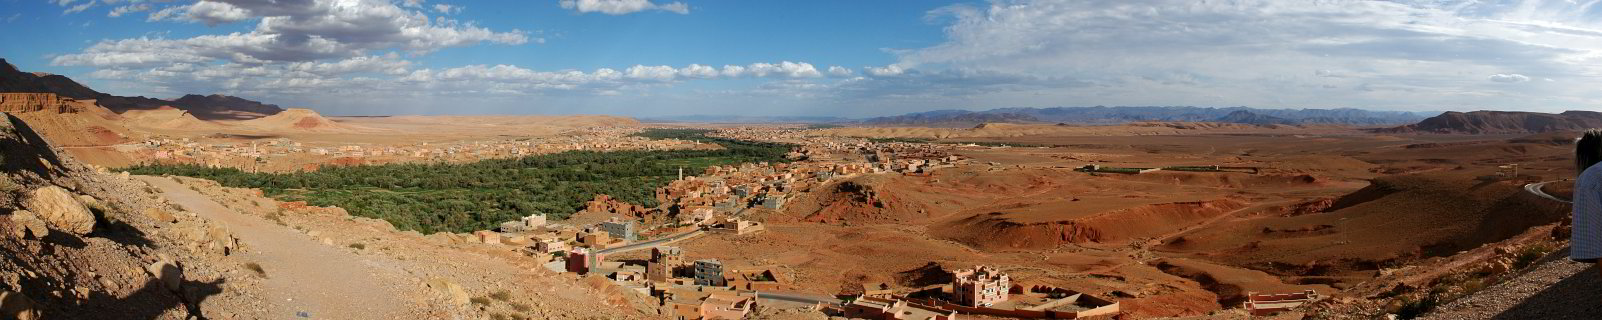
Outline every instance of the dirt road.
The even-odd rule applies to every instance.
[[[169,178],[139,176],[138,178],[161,190],[171,201],[203,218],[216,222],[237,236],[245,249],[239,255],[243,260],[258,262],[266,274],[262,290],[270,307],[266,314],[272,318],[353,319],[375,319],[398,318],[411,314],[418,302],[404,300],[404,292],[393,284],[405,283],[404,272],[369,262],[345,249],[322,243],[307,235],[260,217],[236,212]]]

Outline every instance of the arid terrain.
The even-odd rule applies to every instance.
[[[1317,318],[1416,316],[1510,278],[1563,247],[1567,228],[1572,127],[1589,125],[1591,114],[1452,113],[1399,127],[1195,122],[1137,122],[1109,125],[985,123],[969,127],[850,126],[826,128],[779,124],[644,123],[618,116],[396,116],[326,117],[305,108],[203,114],[170,106],[113,111],[99,102],[42,93],[7,93],[0,102],[8,116],[5,184],[7,248],[22,259],[4,269],[6,283],[34,302],[36,313],[72,317],[141,300],[136,307],[154,317],[272,318],[285,316],[471,318],[672,318],[687,306],[723,300],[673,290],[709,290],[700,281],[641,282],[636,275],[655,263],[649,248],[676,246],[686,262],[712,258],[729,270],[762,270],[763,286],[792,298],[765,297],[751,284],[727,294],[765,303],[753,316],[805,319],[839,314],[836,298],[872,294],[908,299],[951,290],[954,272],[983,265],[1005,273],[1020,288],[1053,288],[1107,300],[1118,317],[1245,317],[1244,303],[1256,294],[1316,292],[1323,297],[1278,315]],[[284,173],[389,163],[462,164],[584,151],[732,150],[786,152],[782,161],[699,166],[656,188],[656,203],[628,203],[591,190],[583,207],[536,214],[539,222],[489,221],[500,228],[426,234],[396,228],[392,222],[282,198],[287,195],[188,177],[117,174],[130,165],[195,165]],[[40,204],[60,187],[92,214],[69,222],[72,203]],[[607,240],[619,223],[637,226],[641,237]],[[582,262],[570,251],[552,246],[588,248],[608,255]],[[547,214],[571,218],[544,225]],[[465,211],[447,219],[473,219]],[[174,265],[182,275],[163,274]]]
[[[677,242],[690,260],[715,258],[733,268],[770,268],[784,273],[791,291],[818,295],[855,294],[880,286],[905,295],[948,284],[952,270],[980,265],[997,266],[1017,283],[1063,288],[1120,302],[1122,315],[1135,318],[1245,315],[1240,307],[1249,293],[1314,291],[1335,297],[1293,313],[1316,318],[1397,313],[1401,301],[1444,286],[1461,292],[1461,273],[1487,282],[1526,265],[1511,265],[1528,248],[1556,249],[1564,239],[1552,236],[1567,217],[1567,206],[1526,192],[1522,184],[1570,176],[1566,133],[1480,135],[1377,133],[1355,128],[1197,123],[1141,123],[1121,126],[985,125],[967,129],[866,127],[804,130],[782,125],[751,127],[715,125],[733,136],[808,146],[826,141],[872,138],[920,139],[899,144],[940,151],[965,160],[921,173],[870,173],[833,178],[791,190],[783,207],[742,210],[740,217],[766,223],[766,231],[744,235],[716,233]],[[209,258],[186,252],[184,257],[229,261],[216,278],[231,281],[215,303],[198,303],[201,312],[249,317],[307,312],[344,317],[382,312],[439,317],[465,314],[530,317],[591,316],[603,308],[616,317],[660,316],[649,298],[628,293],[606,281],[546,271],[541,258],[518,254],[516,248],[483,244],[473,235],[400,232],[381,220],[351,217],[340,209],[300,209],[251,191],[190,178],[136,177],[119,180],[182,212],[229,234],[242,250]],[[343,150],[348,165],[425,160],[388,160],[376,148],[561,138],[595,142],[604,150],[618,133],[653,126],[618,117],[447,116],[325,117],[301,108],[248,120],[203,120],[172,107],[111,113],[88,102],[66,102],[72,108],[18,113],[56,146],[77,159],[104,167],[185,159],[152,151],[105,153],[96,150],[150,139],[239,146],[367,146],[365,155]],[[210,162],[223,167],[316,169],[308,161],[340,161],[332,155],[289,154],[245,162]],[[1219,166],[1219,171],[1167,170],[1137,174],[1082,172],[1085,165],[1138,168]],[[668,221],[688,209],[664,204],[666,210],[638,212],[645,221]],[[860,153],[814,153],[819,162],[856,163]],[[610,258],[626,262],[650,259],[640,250]],[[249,295],[250,307],[239,309],[230,294]],[[781,308],[766,311],[773,316],[808,314]],[[572,221],[603,219],[582,213]],[[495,301],[450,300],[493,296]],[[515,153],[460,160],[519,156]],[[1566,197],[1560,184],[1551,192]],[[1516,175],[1503,165],[1518,164]]]

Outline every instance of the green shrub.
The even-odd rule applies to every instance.
[[[237,169],[184,165],[143,165],[123,169],[134,174],[151,175],[169,174],[210,179],[228,187],[260,188],[269,196],[284,201],[303,201],[316,206],[337,206],[348,210],[352,215],[386,220],[401,230],[412,230],[427,234],[441,231],[458,232],[492,229],[502,223],[533,214],[545,214],[552,219],[561,219],[577,211],[598,194],[606,194],[617,200],[648,207],[656,206],[655,189],[675,179],[680,168],[690,172],[701,172],[707,166],[759,162],[782,162],[791,145],[730,140],[704,136],[709,130],[677,129],[654,129],[641,132],[638,136],[661,139],[668,138],[720,144],[724,148],[717,150],[632,151],[597,152],[593,151],[574,151],[509,159],[493,159],[470,163],[393,164],[331,167],[312,172],[268,173],[245,172]]]

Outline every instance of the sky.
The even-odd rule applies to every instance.
[[[67,75],[97,90],[113,94],[173,98],[188,94],[228,94],[285,106],[310,107],[331,115],[429,114],[614,114],[634,116],[710,115],[867,117],[943,109],[1117,105],[1243,106],[1267,108],[1348,108],[1419,111],[1520,110],[1549,112],[1602,109],[1602,0],[1380,0],[986,0],[956,1],[556,0],[542,1],[386,0],[0,0],[0,56],[23,70]]]

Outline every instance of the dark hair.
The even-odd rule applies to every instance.
[[[1602,161],[1602,129],[1591,129],[1584,132],[1575,142],[1576,148],[1576,156],[1577,174],[1583,172],[1588,168]]]

